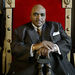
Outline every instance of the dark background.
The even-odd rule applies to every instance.
[[[0,49],[1,47],[0,52],[0,75],[1,75],[2,69],[2,55],[4,42],[5,32],[5,8],[3,8],[2,0],[0,0],[0,9],[2,13],[1,15],[0,13]]]
[[[72,28],[71,26],[72,30],[71,28],[72,34],[71,32],[72,40],[72,46],[75,50],[75,0],[73,0],[72,4],[73,2],[72,14]]]
[[[3,9],[2,12],[2,14],[0,14],[0,49],[1,47],[0,54],[0,73],[2,71],[2,67],[1,69],[2,65],[2,55],[4,42],[5,32],[5,9]]]
[[[72,41],[72,45],[71,56],[71,62],[74,67],[75,67],[74,60],[74,55],[73,55],[75,52],[75,0],[73,0],[72,5],[73,3],[72,7],[73,5],[72,10],[72,19],[71,32]]]

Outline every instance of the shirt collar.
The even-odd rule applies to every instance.
[[[37,28],[40,28],[38,29],[42,30],[42,26],[39,27],[35,26],[32,22],[32,25],[37,32]]]

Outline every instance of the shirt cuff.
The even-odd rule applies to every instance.
[[[32,48],[33,44],[32,44],[30,49],[30,53],[31,57],[33,57],[33,53]]]
[[[57,44],[53,44],[55,45],[54,49],[59,52],[57,53],[61,55],[61,54],[60,50]]]

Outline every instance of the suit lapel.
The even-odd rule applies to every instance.
[[[43,25],[42,30],[41,41],[46,40],[49,41],[53,41],[53,38],[54,26],[52,22],[47,22]],[[38,38],[40,38],[38,34],[35,30],[33,26],[32,25],[31,23],[27,31],[29,35],[29,36],[31,39],[33,43],[37,43],[40,42],[40,39]]]
[[[32,25],[31,23],[31,25],[27,31],[29,35],[29,36],[31,39],[33,43],[40,42],[38,33],[37,33]]]
[[[42,34],[42,40],[47,40],[50,41],[48,40],[52,41],[53,39],[52,35],[54,30],[54,28],[52,24],[52,22],[48,22],[50,23],[46,23],[43,25]]]

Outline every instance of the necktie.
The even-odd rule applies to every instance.
[[[41,35],[41,31],[38,27],[37,29],[37,33],[40,35]]]

